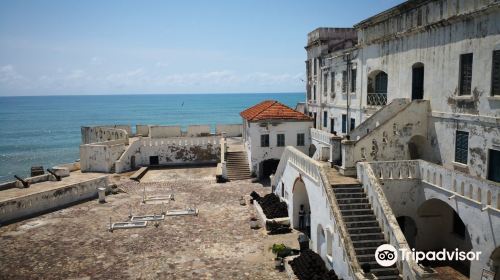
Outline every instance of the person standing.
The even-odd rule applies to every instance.
[[[299,215],[298,213],[299,219],[299,230],[304,230],[305,228],[305,217],[306,213],[304,209],[304,205],[302,203],[300,206]]]

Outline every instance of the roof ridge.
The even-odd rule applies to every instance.
[[[267,100],[263,102],[272,101],[270,105],[268,107],[264,108],[259,112],[252,117],[252,119],[263,113],[265,111],[270,108],[277,103],[279,102],[275,100]]]

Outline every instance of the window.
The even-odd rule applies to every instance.
[[[262,135],[261,136],[261,147],[269,147],[269,134],[264,134]]]
[[[331,93],[335,93],[335,72],[331,72],[330,79],[332,80],[330,81],[331,83],[330,85]]]
[[[280,147],[284,147],[285,145],[285,135],[283,134],[277,134],[277,146]]]
[[[314,85],[313,88],[313,100],[316,100],[316,85]]]
[[[468,154],[468,140],[469,134],[468,132],[460,131],[456,131],[455,153],[455,162],[461,163],[463,164],[467,164]]]
[[[453,232],[462,238],[465,238],[466,233],[466,229],[465,225],[462,221],[459,215],[454,211],[453,212]]]
[[[460,57],[460,86],[459,95],[471,95],[472,70],[473,56],[472,52],[467,54],[462,54]]]
[[[323,113],[323,127],[327,127],[328,121],[328,113],[329,112],[325,111]]]
[[[323,93],[326,97],[327,94],[328,88],[328,73],[324,73],[323,78]]]
[[[347,123],[347,117],[344,113],[342,116],[342,133],[346,133]]]
[[[350,131],[354,130],[355,126],[355,119],[353,118],[351,118],[350,129]]]
[[[489,150],[488,171],[488,175],[487,179],[492,181],[499,182],[500,182],[500,150],[495,150],[491,149]]]
[[[347,71],[342,71],[342,92],[346,92],[347,86]]]
[[[357,73],[356,69],[352,69],[351,72],[351,92],[355,92],[356,90],[356,73]]]
[[[315,58],[313,58],[313,74],[316,75],[317,73],[317,68],[316,70],[317,64],[316,66],[317,63]]]
[[[157,156],[151,156],[149,157],[150,165],[159,165],[159,157]]]
[[[305,144],[305,134],[303,133],[298,133],[297,136],[297,146],[304,146]]]
[[[492,90],[491,95],[494,96],[500,96],[500,50],[495,50],[494,52],[493,50],[492,65]]]
[[[330,133],[331,133],[333,134],[335,130],[334,123],[334,118],[331,118],[330,121]]]

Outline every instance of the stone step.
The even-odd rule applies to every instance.
[[[367,203],[353,203],[349,204],[340,204],[339,207],[342,210],[359,209],[371,209],[371,205]]]
[[[357,222],[355,223],[364,222],[368,222],[366,221],[373,222],[377,222],[375,215],[371,214],[372,215],[357,215],[347,216],[343,216],[344,222],[348,223],[351,222]]]
[[[336,188],[362,188],[362,184],[360,183],[358,184],[336,184],[331,186],[335,189]]]
[[[377,247],[381,245],[386,243],[387,242],[383,239],[380,239],[376,240],[360,240],[352,241],[354,248],[371,247]]]
[[[385,267],[383,268],[375,268],[371,269],[371,272],[377,276],[399,276],[399,272],[397,268],[395,267]]]
[[[376,261],[374,253],[375,253],[375,249],[373,252],[373,254],[357,254],[356,256],[359,263],[371,262]]]
[[[348,228],[348,232],[351,234],[355,234],[372,233],[381,233],[381,228],[380,228],[377,223],[377,226],[369,227],[362,227],[352,228]]]
[[[380,228],[377,219],[376,221],[375,218],[373,220],[361,221],[355,221],[345,222],[346,225],[348,229],[364,228],[371,227],[376,227]]]
[[[335,193],[335,197],[338,199],[342,199],[357,198],[366,198],[366,194],[364,193]]]
[[[358,254],[361,255],[373,255],[373,257],[378,247],[362,247],[360,248],[355,248],[356,255],[358,256]]]
[[[354,234],[350,234],[351,240],[354,241],[367,240],[367,241],[384,239],[384,234],[383,234],[380,232],[376,233],[368,233]]]
[[[343,198],[341,199],[337,198],[337,201],[339,205],[345,204],[360,203],[369,203],[368,199],[366,198]]]
[[[341,210],[341,212],[344,217],[347,216],[367,215],[372,215],[374,214],[372,209],[349,209],[347,210]]]
[[[364,189],[360,187],[361,188],[340,188],[334,187],[336,188],[333,188],[334,193],[364,193]]]

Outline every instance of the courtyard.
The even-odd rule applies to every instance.
[[[106,196],[107,203],[101,204],[95,199],[47,214],[0,227],[0,279],[34,278],[53,279],[131,279],[288,279],[285,273],[274,270],[273,254],[268,248],[275,242],[298,248],[296,232],[284,235],[268,236],[263,229],[256,230],[250,229],[249,220],[254,213],[254,207],[248,203],[248,195],[254,190],[263,195],[271,190],[249,180],[217,184],[215,180],[215,167],[192,167],[194,168],[150,170],[139,183],[123,178],[116,180],[120,193]],[[159,214],[164,210],[185,209],[193,206],[199,209],[199,215],[166,217],[157,227],[151,221],[146,228],[124,229],[108,231],[110,219],[114,222],[127,221],[130,214],[136,215]],[[153,204],[141,204],[144,193],[149,197],[174,194],[175,199]],[[247,205],[241,206],[239,200],[242,195],[246,197]]]

